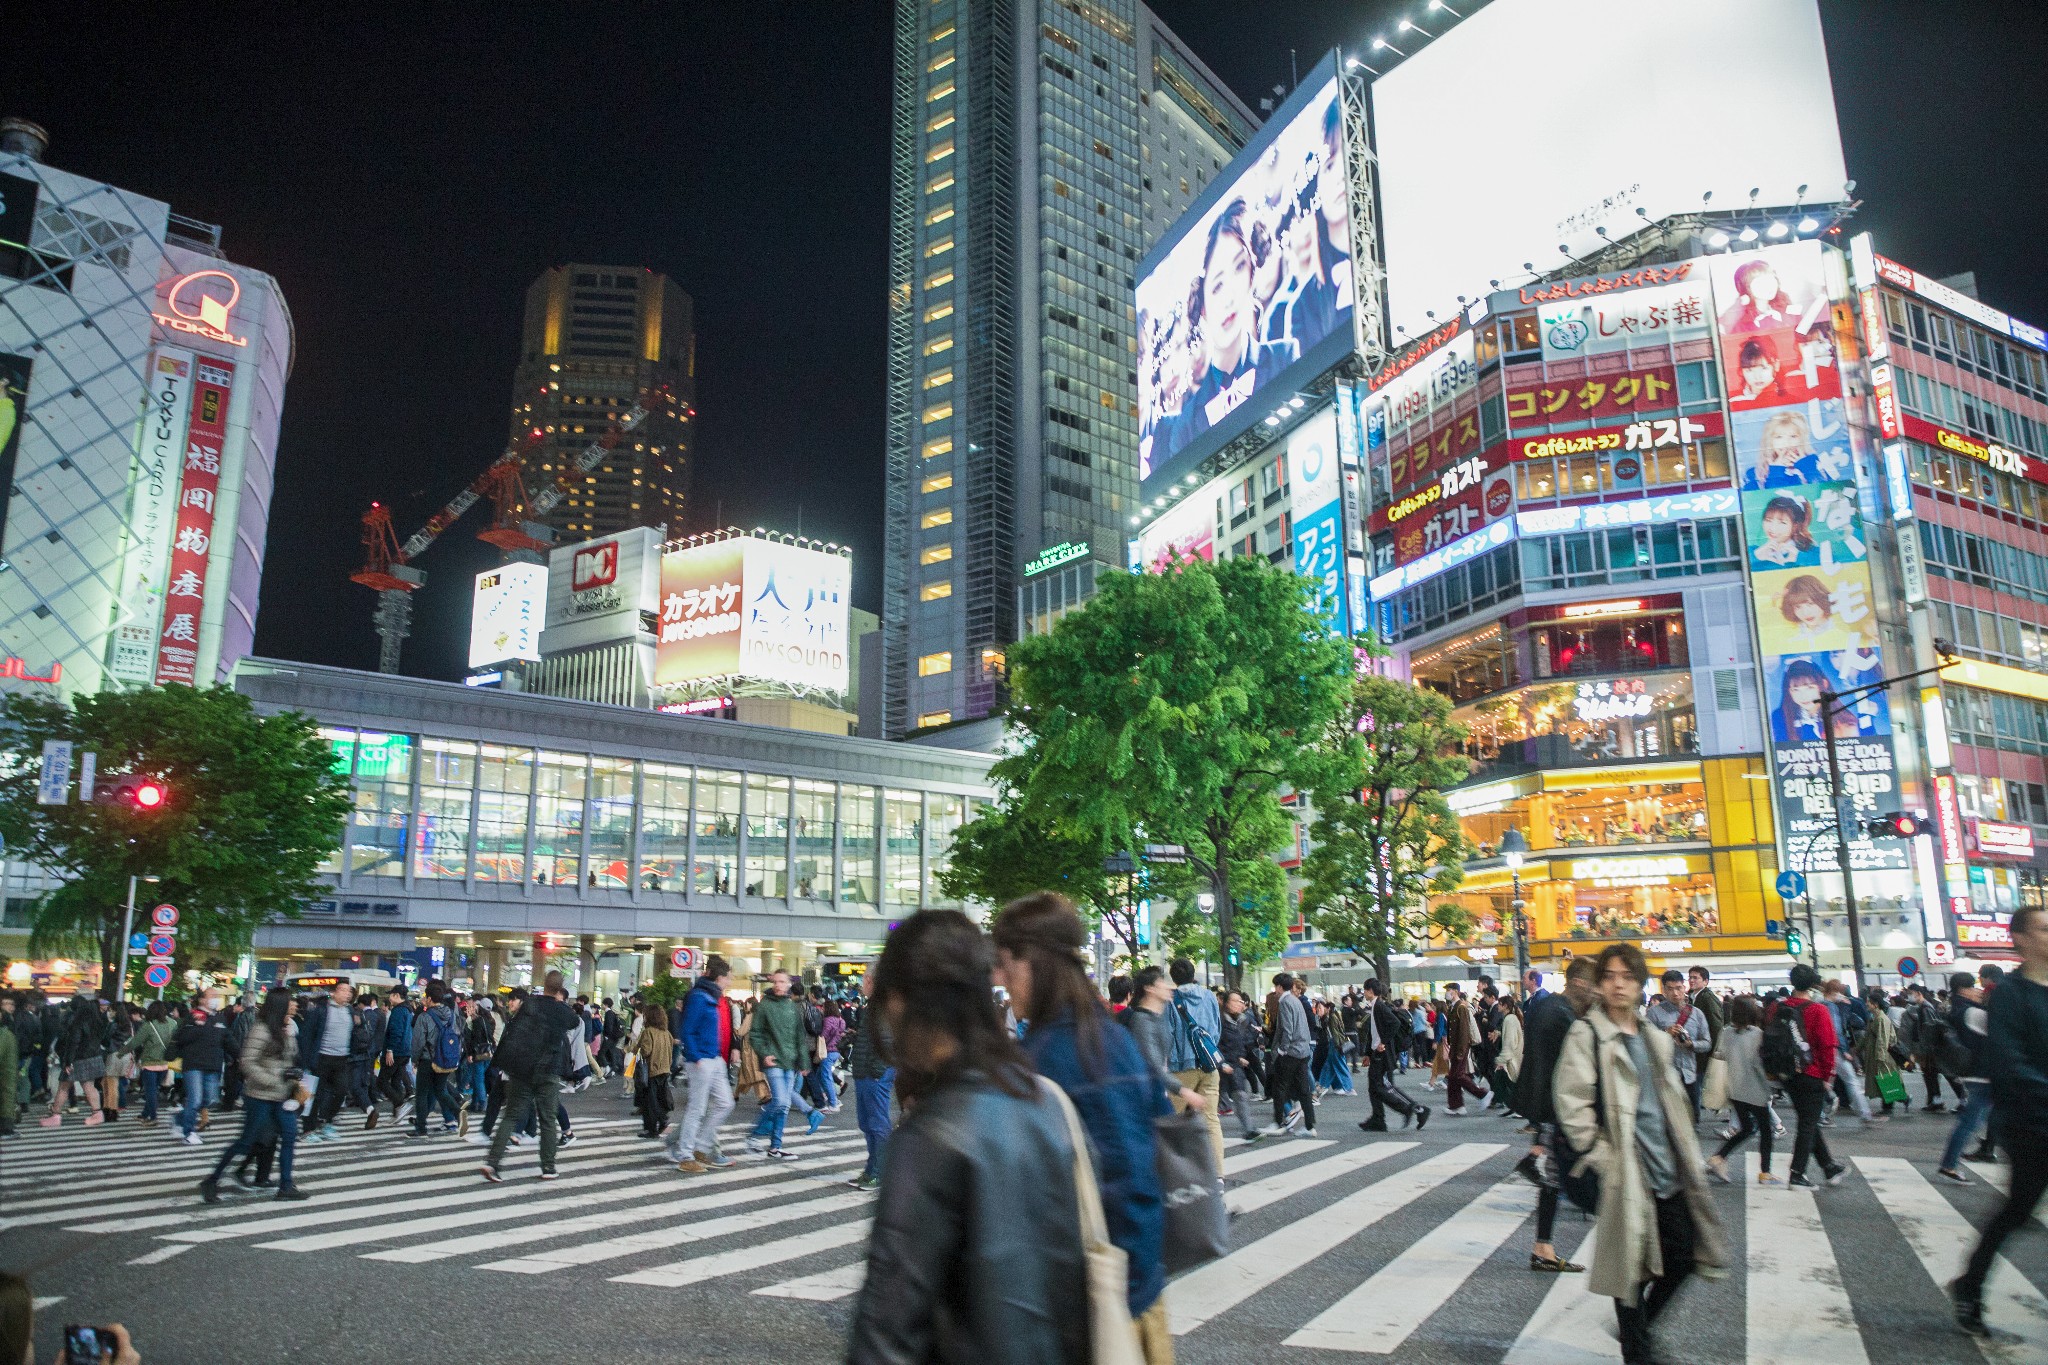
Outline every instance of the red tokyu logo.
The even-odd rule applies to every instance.
[[[613,583],[618,572],[618,542],[608,542],[576,551],[572,565],[572,591],[579,592]]]

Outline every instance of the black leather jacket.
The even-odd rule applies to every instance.
[[[890,1140],[870,1243],[868,1272],[849,1337],[846,1359],[851,1365],[1085,1365],[1090,1358],[1086,1277],[1073,1176],[1075,1153],[1062,1110],[1049,1092],[1015,1098],[976,1074],[922,1097]]]

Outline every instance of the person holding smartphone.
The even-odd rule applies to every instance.
[[[0,1365],[34,1365],[33,1299],[26,1281],[15,1275],[0,1271]],[[63,1346],[58,1358],[59,1365],[140,1365],[141,1360],[125,1327],[118,1323],[101,1326],[66,1325]]]

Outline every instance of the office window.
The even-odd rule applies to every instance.
[[[953,475],[949,473],[942,473],[925,479],[921,485],[921,492],[927,494],[945,490],[953,486]]]
[[[948,580],[925,584],[920,591],[920,600],[928,602],[945,598],[952,596],[952,583]]]
[[[414,852],[414,877],[463,881],[467,875],[472,836],[471,822],[472,790],[476,773],[477,744],[470,742],[428,738],[423,741],[417,841]]]
[[[928,122],[926,130],[929,133],[936,133],[952,125],[956,120],[955,115],[950,111],[938,115]]]
[[[928,72],[938,72],[951,66],[956,59],[955,53],[950,50],[941,54],[930,62],[927,67]]]
[[[524,882],[526,874],[527,828],[532,789],[534,750],[485,744],[481,745],[476,846],[476,880],[481,881]]]
[[[923,382],[923,388],[928,390],[951,383],[954,377],[953,369],[948,368],[929,374]]]
[[[935,225],[949,220],[956,215],[953,205],[945,204],[929,213],[924,221],[927,226]]]
[[[920,529],[930,529],[952,523],[954,519],[952,509],[948,508],[938,508],[924,514],[920,521]]]
[[[876,905],[879,888],[879,843],[876,822],[877,787],[849,785],[842,789],[839,809],[841,868],[840,896],[845,901],[861,904]]]
[[[408,846],[414,743],[411,736],[362,731],[355,747],[353,806],[349,840],[349,866],[353,877],[403,877]]]
[[[923,351],[926,356],[942,353],[954,347],[954,338],[948,334],[936,338],[926,344]]]
[[[691,767],[649,762],[644,765],[640,806],[640,844],[636,877],[639,885],[650,891],[684,891],[690,816]]]
[[[953,281],[956,275],[950,270],[942,270],[931,275],[925,282],[925,288],[929,290],[941,288]]]
[[[919,728],[926,728],[950,723],[953,714],[948,710],[924,713],[919,717],[918,724]]]
[[[634,765],[631,760],[598,756],[592,759],[590,790],[587,802],[588,862],[585,874],[585,886],[618,889],[629,888],[634,823]]]
[[[745,895],[772,899],[786,897],[790,797],[789,778],[750,773],[747,780],[746,808],[747,844]]]
[[[939,321],[952,315],[954,311],[954,305],[949,301],[934,306],[927,310],[924,316],[924,321],[928,323]]]
[[[955,410],[951,403],[945,403],[926,408],[922,418],[923,424],[930,424],[950,418]]]
[[[953,550],[951,544],[943,544],[929,547],[922,552],[920,558],[920,564],[927,565],[943,562],[949,560],[953,557]]]
[[[919,676],[929,676],[951,672],[952,666],[952,655],[950,651],[943,651],[922,656],[919,661]]]
[[[925,159],[928,164],[933,164],[953,155],[955,148],[955,143],[949,139],[932,147],[927,153]]]
[[[942,192],[956,184],[956,178],[950,173],[945,173],[928,182],[926,189],[927,194]]]
[[[321,727],[319,734],[331,746],[333,771],[345,779],[350,776],[353,766],[357,731],[346,728]],[[335,847],[320,864],[317,871],[339,875],[343,867],[343,851],[347,846],[348,817],[344,817],[335,833]]]
[[[699,770],[693,814],[697,837],[696,858],[692,872],[696,892],[723,896],[737,894],[736,869],[740,799],[740,773],[727,771]]]
[[[939,888],[938,876],[948,863],[954,837],[969,816],[969,803],[965,797],[931,792],[927,797],[931,871],[933,878],[931,905],[956,909],[960,907],[960,901],[945,897]]]
[[[927,95],[927,102],[935,102],[953,94],[955,90],[955,84],[950,79],[934,87]]]
[[[885,850],[885,892],[887,902],[908,907],[922,905],[923,885],[922,849],[923,839],[923,814],[920,794],[914,791],[892,790],[886,792],[884,824]],[[920,726],[943,723],[950,718],[950,713],[928,713],[920,718]]]
[[[922,458],[928,460],[940,457],[950,453],[954,447],[952,437],[942,437],[926,443],[922,449]]]
[[[792,870],[793,892],[798,898],[828,900],[832,897],[835,785],[827,781],[795,779],[792,806],[792,818],[797,860]]]
[[[935,43],[943,40],[953,35],[957,26],[951,23],[947,23],[928,37],[928,42]]]
[[[585,800],[589,779],[589,759],[583,755],[542,751],[537,769],[533,869],[534,881],[542,885],[576,885],[582,874],[582,839],[585,816]]]
[[[943,254],[954,250],[954,238],[948,237],[934,242],[928,245],[924,254],[928,258]]]

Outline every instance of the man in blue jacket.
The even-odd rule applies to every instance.
[[[1224,1144],[1220,1113],[1220,1078],[1218,1068],[1221,1033],[1220,1009],[1212,993],[1194,982],[1195,971],[1191,960],[1176,957],[1169,965],[1169,974],[1176,986],[1170,1004],[1168,1066],[1184,1091],[1193,1091],[1201,1097],[1200,1108],[1208,1126],[1219,1174],[1222,1168]],[[1174,1099],[1175,1110],[1184,1109],[1184,1100]]]
[[[415,1013],[408,1003],[408,994],[404,987],[392,987],[388,995],[389,1011],[385,1029],[378,1090],[393,1104],[393,1122],[401,1121],[409,1110],[411,1089],[406,1075],[412,1052],[412,1029]]]
[[[732,1045],[732,1021],[724,993],[730,983],[730,967],[725,959],[714,954],[683,1004],[683,1026],[678,1036],[687,1075],[687,1103],[682,1123],[675,1129],[666,1153],[686,1175],[733,1166],[734,1160],[721,1154],[716,1132],[735,1107],[727,1067]]]

